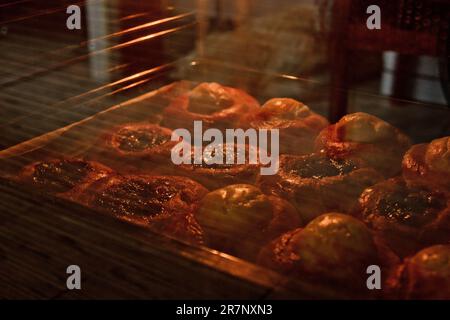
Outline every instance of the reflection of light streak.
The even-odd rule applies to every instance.
[[[112,37],[119,36],[132,32],[140,30],[161,24],[172,21],[184,18],[185,17],[192,15],[192,13],[184,13],[186,14],[181,14],[179,15],[166,18],[146,23],[130,28],[123,30],[107,35],[86,41],[81,43],[81,45],[85,45],[92,42],[99,40],[107,39]]]
[[[107,73],[111,73],[118,70],[123,69],[131,65],[128,63],[123,63],[125,64],[121,64],[110,67],[107,71],[109,72]]]
[[[169,67],[177,63],[177,61],[170,63],[166,64],[134,74],[125,78],[119,80],[96,88],[91,90],[69,98],[61,101],[51,106],[56,109],[59,106],[63,106],[71,101],[75,101],[82,98],[103,90],[128,81],[133,80],[142,76],[149,75],[153,73],[156,73]],[[147,82],[151,79],[149,78],[142,80],[137,83],[133,83],[129,85],[110,92],[108,92],[103,95],[93,98],[90,102],[101,99],[105,97],[121,91],[126,88],[131,88],[139,84]],[[37,111],[35,112],[31,112],[19,117],[14,118],[14,122],[31,117],[31,116],[41,114],[41,112]],[[64,110],[65,113],[77,115],[78,111],[74,111],[70,110]],[[147,98],[147,95],[143,95],[142,98],[143,99]]]
[[[125,91],[134,87],[138,86],[151,80],[152,79],[143,79],[145,80],[138,81],[129,85],[122,87],[108,94],[109,95],[113,95],[120,92]]]
[[[168,34],[184,29],[186,29],[195,25],[196,24],[194,21],[193,23],[170,29],[154,33],[134,39],[126,42],[115,45],[111,47],[99,50],[91,53],[92,54],[96,54],[104,51],[123,48],[141,42]]]
[[[295,80],[300,80],[300,78],[295,76],[283,74],[279,75],[284,78]]]
[[[3,24],[9,24],[14,23],[25,20],[35,18],[37,17],[51,14],[66,10],[67,6],[62,6],[64,7],[60,7],[49,9],[38,11],[37,13],[30,15],[26,15],[15,18],[10,20],[0,22]],[[86,1],[81,1],[77,2],[71,4],[73,5],[84,6],[85,2]],[[18,1],[15,3],[20,3],[23,1]]]
[[[171,64],[166,64],[159,66],[140,72],[134,74],[116,81],[94,89],[89,91],[82,95],[89,94],[102,90],[103,89],[104,89],[115,86],[122,83],[127,82],[134,79],[157,72],[166,68],[170,65],[173,65]]]
[[[117,20],[120,21],[125,21],[139,17],[145,16],[148,14],[146,13],[140,13],[136,14],[133,14],[123,17]]]

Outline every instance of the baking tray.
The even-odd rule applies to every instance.
[[[0,230],[0,258],[1,263],[0,278],[5,279],[0,290],[0,296],[4,298],[124,298],[245,298],[254,299],[284,297],[307,298],[326,298],[347,297],[347,293],[337,293],[333,289],[293,280],[261,267],[223,253],[204,247],[195,247],[163,235],[159,235],[144,227],[138,227],[62,199],[29,189],[14,182],[14,176],[21,167],[32,162],[52,157],[84,157],[103,130],[112,125],[144,120],[158,122],[159,114],[155,112],[160,92],[188,84],[182,81],[168,85],[158,91],[153,91],[102,111],[96,115],[7,149],[0,152],[1,200],[2,205]],[[71,292],[64,289],[64,265],[75,264],[81,265],[89,280],[80,293]],[[28,274],[30,278],[23,280],[24,274]]]
[[[284,276],[275,272],[223,253],[202,246],[193,246],[154,232],[144,227],[139,227],[59,198],[28,189],[14,182],[14,176],[20,168],[29,163],[47,158],[66,156],[71,157],[85,157],[104,128],[123,123],[148,121],[156,123],[160,121],[160,106],[161,92],[174,90],[202,81],[218,81],[230,85],[237,79],[234,85],[247,90],[261,101],[273,96],[271,92],[284,86],[293,88],[290,95],[309,104],[312,109],[322,114],[326,113],[328,85],[309,80],[280,75],[265,75],[265,90],[258,86],[257,93],[251,84],[262,76],[256,71],[209,61],[185,61],[179,65],[168,68],[166,77],[168,82],[184,79],[166,86],[159,90],[149,92],[108,108],[88,118],[1,151],[0,155],[1,199],[2,207],[0,221],[0,278],[5,279],[5,283],[0,289],[0,297],[29,298],[231,298],[265,299],[270,298],[341,298],[359,298],[351,292]],[[408,113],[407,118],[414,118],[417,112],[430,118],[424,123],[440,130],[439,135],[445,135],[449,112],[446,108],[390,99],[359,92],[350,92],[351,101],[357,105],[357,110],[365,110],[364,100],[390,111],[383,118],[398,126],[405,117],[398,118],[397,114]],[[71,264],[80,264],[87,278],[83,291],[76,292],[65,289],[65,267]],[[402,130],[414,132],[423,122],[410,122]],[[414,138],[418,141],[429,138],[434,133],[419,132]]]

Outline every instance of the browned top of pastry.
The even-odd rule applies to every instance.
[[[74,159],[64,158],[62,159],[52,159],[47,161],[37,162],[31,164],[25,167],[19,175],[18,179],[43,191],[51,193],[64,193],[72,190],[77,187],[103,177],[110,173],[110,169],[96,162],[79,159]]]
[[[165,110],[163,123],[169,127],[174,128],[189,128],[194,120],[202,120],[205,126],[211,125],[215,125],[221,128],[226,125],[229,128],[233,128],[244,113],[259,109],[259,103],[252,97],[243,91],[238,89],[220,85],[217,83],[201,83],[194,88],[189,92],[176,98]]]
[[[287,274],[299,276],[303,279],[310,279],[327,283],[338,284],[347,288],[367,289],[366,284],[366,268],[371,264],[382,265],[387,261],[381,261],[380,249],[370,231],[362,222],[350,216],[338,213],[326,213],[313,220],[304,228],[296,229],[281,236],[261,251],[259,261],[264,265]]]
[[[382,176],[359,159],[334,159],[327,156],[323,152],[300,156],[288,155],[281,155],[279,161],[280,167],[277,175],[270,177],[266,177],[267,180],[279,179],[281,185],[287,185],[291,184],[295,185],[310,184],[328,186],[338,183],[348,183],[348,188],[354,187],[358,184],[369,186],[381,180]],[[346,190],[340,190],[342,193]]]
[[[351,172],[360,168],[359,163],[351,160],[343,159],[333,159],[320,154],[312,154],[305,156],[282,156],[280,162],[283,174],[293,177],[297,177],[300,179],[320,179],[345,175],[351,173]]]
[[[407,255],[428,244],[444,242],[450,240],[450,200],[446,194],[423,186],[409,186],[400,178],[394,178],[379,183],[365,190],[359,200],[363,219],[375,230],[381,233],[391,247],[401,256]]]
[[[135,156],[142,156],[146,154],[150,155],[159,153],[165,151],[166,153],[170,151],[174,144],[171,139],[172,130],[160,126],[155,124],[141,123],[134,123],[117,126],[111,129],[106,136],[104,148],[107,149],[112,149],[120,155]]]
[[[254,183],[260,167],[258,163],[250,163],[250,150],[256,155],[255,162],[258,162],[258,149],[247,144],[230,144],[222,143],[213,148],[207,146],[201,148],[197,153],[193,146],[186,144],[186,148],[190,150],[190,163],[175,165],[174,168],[175,172],[180,175],[185,175],[199,182],[211,190],[226,186],[227,185],[239,183]],[[237,159],[242,159],[244,163],[237,163]]]
[[[96,182],[88,189],[80,200],[89,206],[102,210],[124,219],[139,223],[145,223],[164,218],[171,215],[181,215],[192,211],[198,202],[206,192],[206,189],[199,184],[187,178],[172,176],[130,176],[112,175]]]
[[[450,174],[450,137],[445,137],[438,139],[434,140],[428,145],[427,150],[425,154],[425,162],[431,169],[435,171],[439,171],[443,173]]]
[[[259,128],[280,128],[296,127],[301,134],[301,129],[308,131],[314,131],[318,132],[328,125],[328,121],[323,117],[311,111],[308,106],[296,100],[288,98],[274,98],[269,100],[253,115],[249,115],[247,119],[252,127]]]
[[[183,167],[189,166],[196,171],[206,171],[217,172],[221,170],[233,170],[250,164],[251,154],[252,152],[255,156],[251,162],[258,162],[258,148],[245,144],[239,144],[235,143],[231,144],[224,143],[220,143],[213,147],[209,146],[201,147],[201,151],[196,152],[195,147],[191,145],[189,148],[191,151],[191,164],[182,164]],[[240,159],[244,162],[242,165]],[[253,164],[257,166],[257,163]]]
[[[412,299],[450,299],[450,245],[436,245],[422,250],[413,256],[405,260],[404,265],[400,267],[397,279],[395,285],[397,292],[397,298]]]
[[[370,220],[376,216],[405,225],[421,228],[435,219],[442,210],[446,208],[447,200],[444,194],[425,188],[416,187],[410,188],[400,179],[396,178],[381,182],[365,190],[360,199],[360,202],[363,208],[363,215],[366,220]]]
[[[278,129],[280,132],[280,153],[297,154],[306,154],[313,151],[314,141],[320,131],[328,125],[328,121],[323,117],[311,111],[307,106],[300,102],[289,98],[275,98],[266,102],[257,112],[244,115],[241,121],[241,127],[245,128],[250,127],[258,129]]]
[[[222,111],[229,108],[235,104],[235,99],[236,89],[231,88],[223,86],[217,83],[202,83],[197,86],[190,92],[188,96],[189,100],[189,104],[187,108],[189,112],[207,115]]]
[[[328,157],[323,153],[304,155],[303,156],[287,155],[280,155],[278,174],[271,176],[259,176],[257,182],[264,192],[272,193],[288,199],[294,204],[307,222],[322,213],[337,210],[347,212],[351,211],[356,204],[360,193],[366,188],[383,179],[381,175],[372,168],[364,166],[363,162],[358,159],[333,159]]]
[[[412,184],[419,184],[432,186],[436,188],[441,188],[446,190],[450,190],[450,137],[444,137],[439,139],[434,140],[427,144],[420,144],[412,146],[406,153],[404,156],[402,164],[403,168],[403,175],[408,182]]]
[[[404,153],[409,147],[411,143],[409,138],[398,129],[386,122],[372,115],[360,112],[351,114],[345,116],[335,124],[328,127],[321,132],[316,141],[316,150],[323,150],[329,157],[334,158],[361,159],[388,176],[394,175],[400,171],[400,164]]]
[[[259,188],[248,184],[234,184],[210,192],[202,199],[198,210],[196,211],[195,216],[205,233],[205,241],[214,248],[233,254],[250,259],[256,255],[261,245],[292,228],[299,226],[301,222],[296,210],[287,202],[279,198],[263,194]]]

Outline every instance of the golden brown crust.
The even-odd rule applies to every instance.
[[[171,160],[171,150],[177,142],[171,140],[172,130],[160,126],[155,124],[143,123],[130,123],[113,127],[100,137],[98,141],[89,155],[92,158],[106,163],[115,169],[121,172],[154,172],[160,169],[170,166]]]
[[[259,103],[252,97],[243,91],[235,88],[228,87],[215,83],[201,83],[189,92],[176,98],[164,111],[163,125],[172,129],[183,128],[190,130],[193,126],[194,120],[202,120],[204,128],[214,128],[223,129],[236,127],[242,115],[250,112],[254,112],[259,109]]]
[[[195,164],[193,160],[194,158],[194,150],[191,145],[191,152],[192,164],[188,164],[174,165],[173,172],[179,175],[186,176],[198,182],[210,190],[214,190],[231,184],[246,183],[254,184],[260,168],[260,164],[255,164],[249,163],[249,151],[252,150],[256,152],[258,151],[248,145],[234,144],[233,147],[236,159],[241,151],[240,147],[244,148],[245,152],[245,164],[226,164],[226,151],[232,148],[228,144],[223,144],[218,146],[223,148],[223,160],[224,164],[220,165],[214,164],[209,164],[204,161],[205,158],[208,159],[212,157],[210,153],[203,148],[203,159],[202,164]]]
[[[436,245],[422,250],[413,256],[405,259],[404,264],[398,267],[397,271],[389,281],[389,288],[393,297],[397,299],[411,299],[446,300],[450,299],[450,245]]]
[[[280,133],[280,154],[284,153],[301,155],[311,153],[314,147],[314,141],[320,131],[328,125],[328,121],[323,117],[313,112],[304,104],[293,99],[285,98],[275,98],[268,101],[254,114],[245,115],[241,121],[241,127],[246,128],[248,127],[258,129],[278,129]]]
[[[362,160],[370,166],[382,173],[387,177],[393,176],[400,172],[402,157],[411,144],[410,139],[398,129],[376,117],[362,112],[358,112],[345,116],[335,124],[328,127],[321,132],[317,138],[315,144],[316,151],[322,150],[330,157],[334,159]]]
[[[407,256],[428,245],[450,241],[450,202],[448,196],[444,193],[421,187],[408,187],[401,178],[394,178],[382,182],[367,189],[363,192],[359,200],[362,219],[400,256]]]
[[[35,162],[25,166],[16,178],[20,183],[24,183],[38,190],[46,193],[55,194],[61,197],[71,199],[75,197],[92,183],[110,174],[113,170],[97,162],[80,159],[62,158],[58,159],[50,159],[45,161]]]
[[[126,221],[141,225],[145,225],[165,234],[197,243],[201,242],[201,231],[192,216],[193,211],[197,208],[198,203],[207,191],[203,186],[187,178],[174,176],[122,176],[117,174],[108,176],[92,184],[76,200],[87,206],[104,212]]]
[[[409,185],[426,185],[436,189],[440,189],[444,191],[450,191],[450,137],[442,137],[444,138],[437,139],[427,144],[420,144],[412,146],[406,153],[403,158],[402,167],[403,176]]]
[[[338,286],[356,292],[360,292],[362,297],[369,294],[366,284],[367,276],[366,268],[371,265],[378,265],[385,271],[392,269],[399,261],[386,247],[379,244],[370,231],[362,222],[350,216],[338,213],[328,213],[318,217],[312,221],[304,228],[299,228],[284,234],[272,242],[261,250],[258,260],[261,264],[284,274]]]
[[[338,210],[344,212],[352,212],[362,191],[366,188],[376,183],[383,177],[371,168],[366,168],[361,161],[338,161],[330,159],[323,154],[312,154],[303,156],[281,155],[279,162],[280,166],[277,174],[270,176],[259,176],[257,183],[264,192],[277,195],[288,200],[294,205],[301,216],[307,222],[321,214],[329,211]]]
[[[215,249],[244,258],[251,260],[255,258],[261,246],[288,230],[299,226],[301,222],[295,209],[287,202],[277,197],[264,195],[259,189],[251,185],[243,184],[237,184],[216,190],[206,195],[202,200],[198,209],[194,215],[204,232],[206,244]]]

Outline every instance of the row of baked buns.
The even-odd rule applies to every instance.
[[[56,159],[27,166],[19,177],[21,181],[48,192],[131,222],[147,226],[159,232],[196,244],[206,244],[210,247],[250,260],[294,278],[305,279],[314,283],[325,283],[341,290],[345,289],[360,297],[368,297],[382,293],[384,298],[450,298],[450,245],[440,245],[427,248],[401,261],[388,245],[384,233],[375,232],[358,219],[347,214],[335,213],[322,214],[306,224],[302,217],[289,202],[279,197],[264,194],[259,188],[246,184],[232,185],[209,192],[199,184],[187,178],[172,176],[122,176],[97,163],[73,159]],[[366,268],[371,265],[381,266],[383,280],[383,291],[368,291],[366,285]]]
[[[239,89],[223,86],[216,83],[202,83],[192,88],[180,85],[181,90],[176,90],[172,99],[165,99],[161,120],[157,123],[142,122],[126,123],[107,129],[87,154],[87,159],[103,163],[118,171],[131,173],[156,172],[163,174],[188,176],[211,189],[222,187],[234,183],[255,183],[259,169],[257,165],[208,165],[206,158],[192,165],[184,165],[172,166],[171,150],[178,143],[171,140],[172,130],[180,128],[187,129],[193,134],[193,121],[201,120],[203,129],[214,128],[221,130],[231,128],[280,129],[280,153],[307,154],[313,151],[315,138],[328,124],[327,120],[311,111],[306,105],[292,99],[271,99],[261,107],[255,99]],[[248,145],[244,146],[248,157],[248,149],[255,147]],[[224,151],[233,147],[223,144]],[[240,148],[234,146],[237,152],[241,152]],[[162,93],[167,97],[167,90]]]
[[[292,99],[272,99],[256,110],[250,109],[232,118],[236,121],[228,121],[244,128],[254,127],[267,129],[276,128],[280,130],[280,139],[281,163],[294,165],[302,161],[304,165],[303,174],[315,177],[315,167],[321,167],[320,162],[329,169],[326,174],[331,175],[336,170],[348,173],[357,180],[363,176],[369,181],[360,181],[361,188],[380,177],[389,177],[399,173],[402,155],[410,145],[409,139],[395,128],[375,117],[362,113],[357,113],[344,117],[336,125],[328,126],[324,118],[314,113],[303,104]],[[122,172],[156,172],[188,176],[202,183],[210,189],[218,188],[233,183],[255,183],[259,169],[257,165],[208,165],[204,158],[197,164],[172,166],[171,151],[177,142],[171,140],[172,130],[159,124],[143,123],[130,123],[113,127],[105,132],[86,156],[91,160],[96,160]],[[212,120],[208,117],[196,113],[196,119],[202,119],[208,123],[221,127],[217,111]],[[182,117],[175,122],[188,128],[192,126],[192,122],[182,123]],[[162,124],[171,124],[165,117]],[[232,146],[223,145],[224,151]],[[247,145],[243,148],[255,148]],[[175,108],[172,104],[167,108]],[[235,147],[237,152],[242,149]]]
[[[161,233],[195,244],[203,244],[203,234],[195,220],[193,214],[198,206],[199,202],[208,191],[202,185],[188,178],[175,176],[151,175],[123,175],[97,162],[82,159],[62,158],[60,159],[51,159],[30,164],[24,168],[17,177],[17,181],[45,193],[52,194],[64,199],[79,203],[96,210],[136,224],[147,226]]]
[[[143,224],[168,235],[216,249],[260,264],[286,274],[347,288],[364,296],[374,294],[366,288],[367,265],[379,265],[382,269],[384,291],[388,297],[416,298],[437,297],[450,297],[450,221],[448,217],[450,200],[450,137],[443,138],[424,144],[411,146],[410,139],[398,129],[377,117],[363,113],[349,114],[332,126],[322,117],[314,113],[305,105],[292,99],[279,98],[270,100],[260,107],[256,100],[239,90],[212,83],[203,83],[174,97],[163,112],[162,123],[130,123],[113,127],[104,132],[84,159],[53,159],[27,165],[18,176],[19,181],[134,223]],[[191,128],[193,120],[202,120],[207,127],[221,128],[249,128],[280,129],[280,152],[279,171],[273,176],[261,175],[258,165],[212,165],[202,160],[200,164],[173,165],[170,154],[175,142],[170,140],[174,128]],[[224,151],[231,146],[223,145]],[[243,150],[254,147],[246,145]]]
[[[360,291],[362,295],[369,294],[365,281],[367,277],[366,268],[370,265],[379,265],[383,271],[383,296],[390,298],[431,299],[450,299],[450,137],[445,137],[423,144],[411,146],[408,138],[397,129],[376,117],[361,113],[346,115],[337,123],[322,130],[315,142],[315,152],[307,155],[281,155],[279,174],[272,176],[259,176],[257,183],[265,193],[274,194],[289,200],[295,206],[303,221],[309,222],[306,226],[287,232],[264,247],[259,255],[259,263],[279,271],[315,281],[326,281],[340,287]]]

